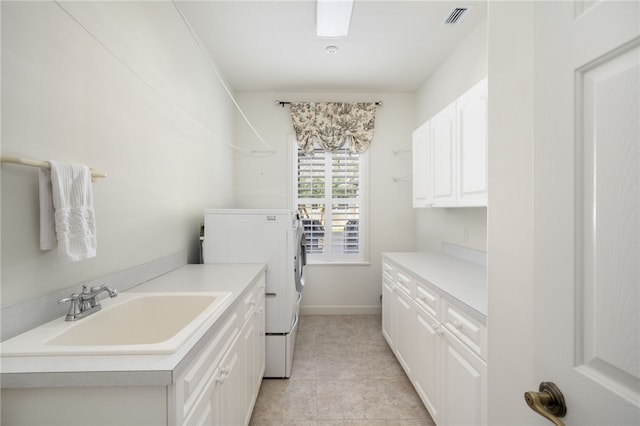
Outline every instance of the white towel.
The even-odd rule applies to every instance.
[[[57,241],[55,232],[54,211],[52,195],[51,174],[50,170],[41,168],[39,172],[39,195],[40,217],[40,246],[41,250],[49,250],[57,246]]]
[[[65,163],[57,161],[49,161],[51,168],[50,174],[51,184],[51,198],[54,212],[53,220],[59,255],[66,262],[78,261],[96,256],[96,231],[90,170],[87,166]],[[41,206],[41,248],[45,249],[51,242],[50,224],[51,216],[43,218],[42,215],[48,215],[48,206]],[[40,182],[41,192],[40,199],[41,203],[46,203],[48,194],[41,189],[46,185],[47,173],[40,175]]]

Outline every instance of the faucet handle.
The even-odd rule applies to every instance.
[[[79,302],[81,296],[73,292],[70,297],[60,299],[57,303],[62,304],[70,302],[69,310],[66,316],[66,321],[72,321],[76,319],[81,312],[81,308]]]
[[[70,297],[63,298],[58,301],[58,304],[63,304],[69,302],[73,303],[72,304],[72,305],[79,300],[79,295],[75,293],[74,293],[69,296]]]

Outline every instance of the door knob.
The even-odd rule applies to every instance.
[[[530,408],[552,422],[557,426],[564,426],[564,423],[558,418],[564,416],[566,413],[566,407],[563,395],[557,386],[551,382],[542,382],[539,386],[539,392],[529,391],[524,394],[525,401]]]

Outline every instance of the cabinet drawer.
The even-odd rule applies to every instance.
[[[189,413],[208,380],[212,377],[222,357],[227,349],[232,343],[240,329],[238,312],[235,312],[225,321],[223,326],[216,331],[214,338],[201,353],[201,355],[188,366],[178,385],[183,387],[183,413]]]
[[[480,323],[446,300],[443,305],[443,322],[447,329],[484,360],[486,360],[486,326]]]
[[[382,265],[382,269],[383,277],[385,277],[392,281],[395,281],[395,268],[390,264],[384,261],[383,261]]]
[[[253,314],[258,305],[259,305],[264,297],[265,285],[264,279],[261,281],[248,291],[243,300],[243,323],[247,321]]]
[[[440,299],[439,295],[432,290],[424,283],[420,281],[416,280],[415,289],[415,299],[418,306],[419,306],[434,317],[438,317]]]
[[[412,284],[413,280],[412,277],[401,270],[397,270],[396,285],[404,291],[411,296],[413,293],[412,288]]]

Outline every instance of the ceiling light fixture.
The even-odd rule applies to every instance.
[[[316,20],[318,37],[343,37],[348,35],[349,28],[353,5],[354,0],[317,0],[317,11]]]

